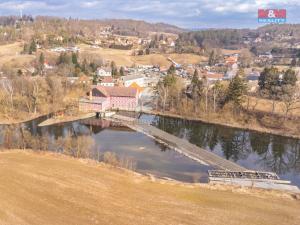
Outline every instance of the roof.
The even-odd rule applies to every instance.
[[[100,67],[102,68],[97,68],[98,72],[100,70],[104,70],[106,72],[112,72],[112,71],[111,67]]]
[[[108,97],[136,97],[137,91],[135,88],[129,87],[120,87],[116,86],[112,87],[100,86],[94,86],[93,89],[95,88],[99,91],[104,95]]]
[[[102,78],[101,83],[114,83],[114,81],[112,77],[110,76],[106,76],[108,77],[102,77],[101,80]]]
[[[144,75],[138,74],[134,74],[132,75],[122,76],[121,79],[125,82],[126,81],[133,80],[137,79],[144,78]]]
[[[224,74],[218,73],[206,73],[201,77],[205,77],[204,76],[208,79],[222,79],[224,76]]]

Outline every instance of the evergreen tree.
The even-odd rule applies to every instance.
[[[199,80],[199,76],[198,71],[199,70],[195,69],[192,79],[191,84],[193,85],[197,84]]]
[[[82,72],[86,74],[88,73],[88,64],[86,59],[84,59],[82,63],[81,68]]]
[[[295,86],[297,81],[297,77],[295,71],[291,69],[289,69],[285,71],[282,82],[283,85],[288,85]]]
[[[213,66],[215,63],[215,54],[214,49],[210,54],[209,58],[208,63],[209,66]]]
[[[95,73],[93,76],[93,82],[92,80],[93,84],[93,85],[97,85],[97,84],[99,80],[97,75]]]
[[[23,74],[23,73],[21,69],[18,69],[17,74],[18,76],[22,76]]]
[[[279,85],[279,76],[280,74],[278,69],[274,67],[269,67],[271,68],[265,68],[261,73],[259,77],[258,84],[260,88],[260,90],[267,91],[271,90],[272,88]]]
[[[125,75],[124,68],[125,67],[121,67],[119,71],[120,76],[124,76]]]
[[[173,74],[175,74],[176,70],[175,66],[172,64],[169,68],[167,73],[170,75]]]
[[[44,66],[45,60],[45,58],[43,52],[40,54],[39,61],[40,66]]]
[[[32,40],[32,41],[29,48],[29,54],[31,54],[35,52],[36,52],[37,48],[36,44],[34,40]]]
[[[294,67],[297,65],[297,61],[296,58],[293,58],[291,62],[291,66]]]
[[[113,61],[112,60],[110,67],[111,65],[112,76],[114,77],[118,77],[119,73],[118,74],[118,69],[116,63]]]
[[[72,62],[74,65],[78,65],[78,59],[77,54],[73,52],[72,55]]]
[[[226,98],[226,102],[233,102],[236,108],[237,109],[241,108],[242,104],[244,101],[244,95],[246,94],[247,88],[246,83],[245,85],[244,79],[237,75],[231,80],[229,85],[227,94]]]

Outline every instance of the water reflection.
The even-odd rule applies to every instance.
[[[160,177],[167,177],[187,182],[202,182],[207,181],[207,170],[212,168],[211,167],[200,164],[170,149],[164,145],[143,134],[118,124],[103,120],[96,120],[92,119],[54,125],[43,127],[36,126],[45,119],[44,117],[23,124],[21,125],[33,135],[41,136],[45,139],[44,144],[48,145],[47,149],[55,149],[53,146],[63,137],[67,137],[71,135],[72,137],[87,136],[92,138],[95,144],[91,157],[97,160],[106,152],[113,152],[121,159],[129,159],[134,161],[136,170],[145,174],[150,173]],[[6,136],[2,134],[0,137],[0,144],[3,144],[3,137]],[[6,126],[0,126],[0,130],[5,131]],[[19,128],[14,127],[16,135]]]
[[[167,132],[186,139],[199,146],[215,153],[225,158],[235,162],[249,169],[272,171],[278,173],[282,178],[291,180],[300,187],[300,140],[296,139],[267,134],[264,134],[221,126],[186,120],[165,117],[146,115],[144,115],[139,119],[147,121],[151,121],[153,125]]]

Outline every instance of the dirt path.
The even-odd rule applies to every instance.
[[[88,163],[86,161],[73,159],[63,156],[46,153],[42,154],[18,151],[0,152],[0,224],[36,225],[57,224],[74,224],[78,225],[103,224],[226,224],[300,224],[300,201],[278,196],[269,192],[240,190],[214,190],[206,185],[186,185],[163,181],[151,181],[147,178],[130,172],[100,164]]]

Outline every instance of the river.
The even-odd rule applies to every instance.
[[[222,126],[195,121],[190,121],[176,118],[148,115],[142,115],[140,119],[144,121],[150,122],[155,126],[165,131],[178,137],[183,138],[196,145],[243,166],[248,169],[275,172],[283,179],[289,180],[300,188],[300,140],[276,135],[267,134]]]
[[[192,143],[197,145],[249,169],[275,172],[283,179],[291,180],[293,184],[295,184],[300,187],[300,140],[268,134],[264,134],[255,132],[198,122],[159,116],[142,114],[140,120],[146,121],[163,130],[176,136],[186,139]],[[145,174],[149,173],[159,177],[166,177],[186,182],[207,182],[207,170],[213,167],[200,164],[192,159],[186,157],[175,151],[170,149],[153,139],[143,134],[122,126],[106,121],[102,121],[96,125],[90,125],[86,120],[70,122],[43,127],[37,127],[39,123],[47,118],[43,117],[23,124],[33,135],[41,135],[55,141],[58,137],[63,137],[71,133],[77,136],[83,135],[87,135],[93,138],[95,144],[92,156],[95,159],[105,152],[114,152],[119,158],[127,158],[135,162],[135,171]],[[4,130],[4,126],[0,126],[0,130]],[[1,137],[0,141],[4,141]]]

